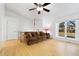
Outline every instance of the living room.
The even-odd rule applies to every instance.
[[[79,52],[79,22],[78,18],[79,20],[79,3],[48,3],[46,4],[48,5],[44,6],[46,3],[0,3],[0,32],[1,30],[0,36],[1,34],[0,39],[0,50],[1,48],[0,53],[1,51],[0,55],[7,56],[19,56],[17,55],[24,56],[55,56],[59,55],[57,56],[64,55],[68,56],[71,55],[79,55],[78,50]],[[32,8],[38,7],[36,5],[36,4],[43,6],[43,7],[41,8],[45,8],[49,10],[50,11],[45,11],[45,9],[39,11],[38,8],[31,11],[29,10]],[[35,35],[33,36],[36,36],[31,38],[31,36]],[[26,40],[26,35],[28,37]],[[28,38],[29,41],[27,41]],[[31,44],[32,43],[34,44]],[[30,44],[32,45],[29,45]]]

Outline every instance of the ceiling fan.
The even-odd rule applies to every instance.
[[[35,10],[35,8],[38,12],[39,15],[41,12],[41,11],[45,10],[43,11],[49,12],[51,11],[45,8],[43,8],[50,4],[51,3],[43,3],[45,4],[38,3],[32,3],[37,6],[34,8],[29,9],[29,11]]]

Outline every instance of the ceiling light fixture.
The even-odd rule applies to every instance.
[[[50,4],[51,3],[42,3],[44,4],[39,3],[35,3],[33,4],[37,6],[36,7],[29,9],[29,11],[34,10],[36,9],[38,12],[39,15],[41,12],[42,11],[50,12],[50,10],[45,8],[43,8]]]
[[[43,7],[37,7],[37,11],[43,11]]]

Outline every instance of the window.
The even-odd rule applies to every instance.
[[[75,21],[68,21],[67,24],[67,37],[74,38],[75,38]]]
[[[65,36],[65,22],[63,22],[59,24],[59,36]]]
[[[75,21],[73,20],[69,20],[61,23],[59,23],[59,31],[58,29],[59,33],[58,35],[62,37],[66,37],[65,36],[69,38],[75,38]]]

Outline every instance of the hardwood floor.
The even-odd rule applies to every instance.
[[[20,41],[19,40],[15,40],[7,41],[5,42],[5,46],[2,50],[1,48],[0,55],[5,56],[67,56],[71,55],[72,57],[72,55],[77,56],[79,55],[79,45],[78,45],[71,43],[64,42],[51,39],[48,39],[48,40],[34,44],[29,46],[24,43],[20,43]]]

